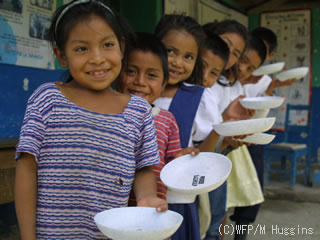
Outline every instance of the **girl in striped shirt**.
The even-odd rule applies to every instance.
[[[111,88],[111,84],[119,75],[122,62],[126,55],[126,31],[118,15],[101,0],[77,0],[58,8],[54,15],[49,33],[54,52],[62,66],[68,68],[70,74],[65,84],[46,83],[40,86],[29,99],[17,149],[16,185],[15,190],[17,215],[22,239],[106,239],[95,225],[93,218],[96,213],[111,208],[127,206],[129,194],[133,187],[139,206],[156,206],[159,212],[167,209],[166,201],[156,196],[156,182],[152,166],[159,163],[159,156],[151,108],[147,101],[138,97],[121,94]]]

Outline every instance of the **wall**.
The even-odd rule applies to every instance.
[[[312,148],[314,152],[314,156],[317,156],[319,150],[320,142],[320,138],[316,137],[320,135],[320,128],[318,122],[320,122],[320,70],[318,66],[320,65],[320,8],[313,8],[312,11],[312,66],[313,64],[312,73],[312,92],[311,101],[313,110],[312,115],[312,119],[314,131],[313,132],[314,139],[313,144],[314,144]],[[259,26],[260,18],[260,14],[256,13],[254,14],[249,14],[249,31]],[[279,131],[275,140],[276,142],[280,142],[282,139],[282,133]],[[299,141],[299,137],[295,137],[293,138]]]

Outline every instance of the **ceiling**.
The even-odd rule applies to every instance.
[[[240,8],[244,9],[247,13],[252,13],[256,12],[256,13],[264,11],[275,10],[289,9],[298,8],[311,8],[320,7],[320,1],[318,0],[233,0],[233,2],[237,4]]]

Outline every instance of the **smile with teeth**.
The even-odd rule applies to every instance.
[[[177,76],[182,74],[183,73],[172,70],[169,70],[170,75],[177,75]]]
[[[98,71],[93,71],[89,72],[89,75],[94,76],[99,76],[103,75],[107,72],[109,71],[107,70],[102,70]]]
[[[139,96],[143,98],[146,96],[146,93],[141,92],[133,90],[130,89],[129,92],[134,95],[137,96]]]

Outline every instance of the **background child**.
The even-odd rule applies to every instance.
[[[237,211],[245,206],[251,206],[260,203],[264,200],[263,195],[257,174],[250,155],[246,145],[244,145],[234,150],[227,155],[233,164],[233,168],[228,180],[227,207],[236,207],[234,213],[236,213],[229,218],[235,220],[237,226],[248,224],[251,222],[243,216],[237,215]],[[266,56],[266,49],[263,41],[251,35],[249,38],[247,49],[245,53],[239,61],[239,80],[231,87],[225,87],[225,89],[234,89],[234,91],[229,91],[229,93],[234,93],[227,96],[227,98],[235,98],[240,94],[244,94],[244,88],[248,78],[254,70],[258,68],[263,62]],[[241,232],[235,233],[235,239],[241,239],[245,236]]]
[[[200,46],[205,36],[202,28],[192,17],[182,15],[173,14],[163,16],[157,25],[155,31],[156,36],[161,40],[167,49],[168,55],[169,77],[168,82],[160,98],[156,100],[154,104],[159,107],[170,111],[175,117],[179,126],[181,146],[184,148],[192,145],[193,125],[194,120],[199,104],[204,89],[200,86],[190,84],[202,84],[202,64],[200,54],[201,50]],[[197,210],[195,203],[186,204],[183,202],[175,204],[169,202],[169,209],[178,212],[183,215],[184,219],[182,225],[172,237],[172,239],[189,240],[200,240],[200,234]]]
[[[242,25],[238,22],[234,20],[226,20],[216,23],[209,23],[204,25],[203,27],[206,33],[214,33],[220,36],[227,44],[229,48],[229,58],[222,76],[218,79],[218,83],[226,86],[230,84],[229,82],[234,82],[237,76],[237,69],[236,65],[239,59],[244,52],[246,47],[247,41],[247,29]],[[220,233],[219,228],[221,223],[225,217],[226,213],[226,197],[227,187],[226,182],[215,190],[209,193],[210,206],[211,218],[211,222],[205,238],[205,239],[209,240],[214,239],[220,239]],[[207,90],[212,94],[213,98],[218,99],[218,104],[225,99],[224,95],[219,91],[214,90],[218,84],[216,84],[211,88]],[[230,112],[224,111],[219,110],[220,113],[223,120],[227,120],[226,113],[230,116]],[[230,105],[230,101],[226,101],[226,106]]]
[[[29,100],[17,149],[16,184],[15,189],[17,215],[22,239],[100,239],[105,238],[95,225],[93,217],[96,213],[110,208],[127,206],[128,197],[133,185],[138,205],[160,207],[162,211],[166,209],[166,202],[156,197],[156,182],[151,166],[158,163],[159,157],[150,105],[143,99],[118,93],[111,88],[111,84],[119,75],[127,37],[119,17],[103,1],[86,1],[76,0],[60,8],[55,12],[49,33],[54,52],[62,66],[70,70],[69,82],[57,85],[50,83],[43,84],[32,95]]]
[[[254,76],[250,75],[246,81],[250,83],[243,86],[246,96],[250,97],[254,97],[264,95],[273,95],[274,89],[280,87],[289,86],[295,83],[296,79],[290,79],[282,82],[277,79],[272,79],[269,75],[258,76]],[[277,37],[275,33],[271,30],[267,28],[262,27],[258,27],[251,32],[252,36],[259,38],[264,41],[267,50],[266,61],[270,61],[275,54],[277,47]],[[260,204],[256,204],[251,206],[236,207],[233,215],[232,216],[232,220],[239,224],[249,224],[254,222],[258,213],[260,208]],[[261,188],[263,191],[264,181],[264,145],[250,145],[248,149],[253,161],[253,163],[257,173]],[[246,237],[247,232],[243,232],[243,237]]]
[[[168,111],[152,105],[155,100],[160,97],[162,91],[169,77],[167,51],[161,41],[152,34],[148,33],[137,33],[137,36],[132,47],[130,49],[128,56],[128,62],[122,70],[120,81],[120,87],[122,92],[139,96],[145,98],[152,107],[152,113],[153,112],[160,158],[159,164],[153,166],[154,171],[157,178],[157,193],[159,198],[166,199],[167,188],[162,182],[160,178],[160,172],[165,165],[173,159],[187,153],[196,153],[200,151],[195,148],[189,148],[181,151],[179,131],[176,121],[172,113]]]

